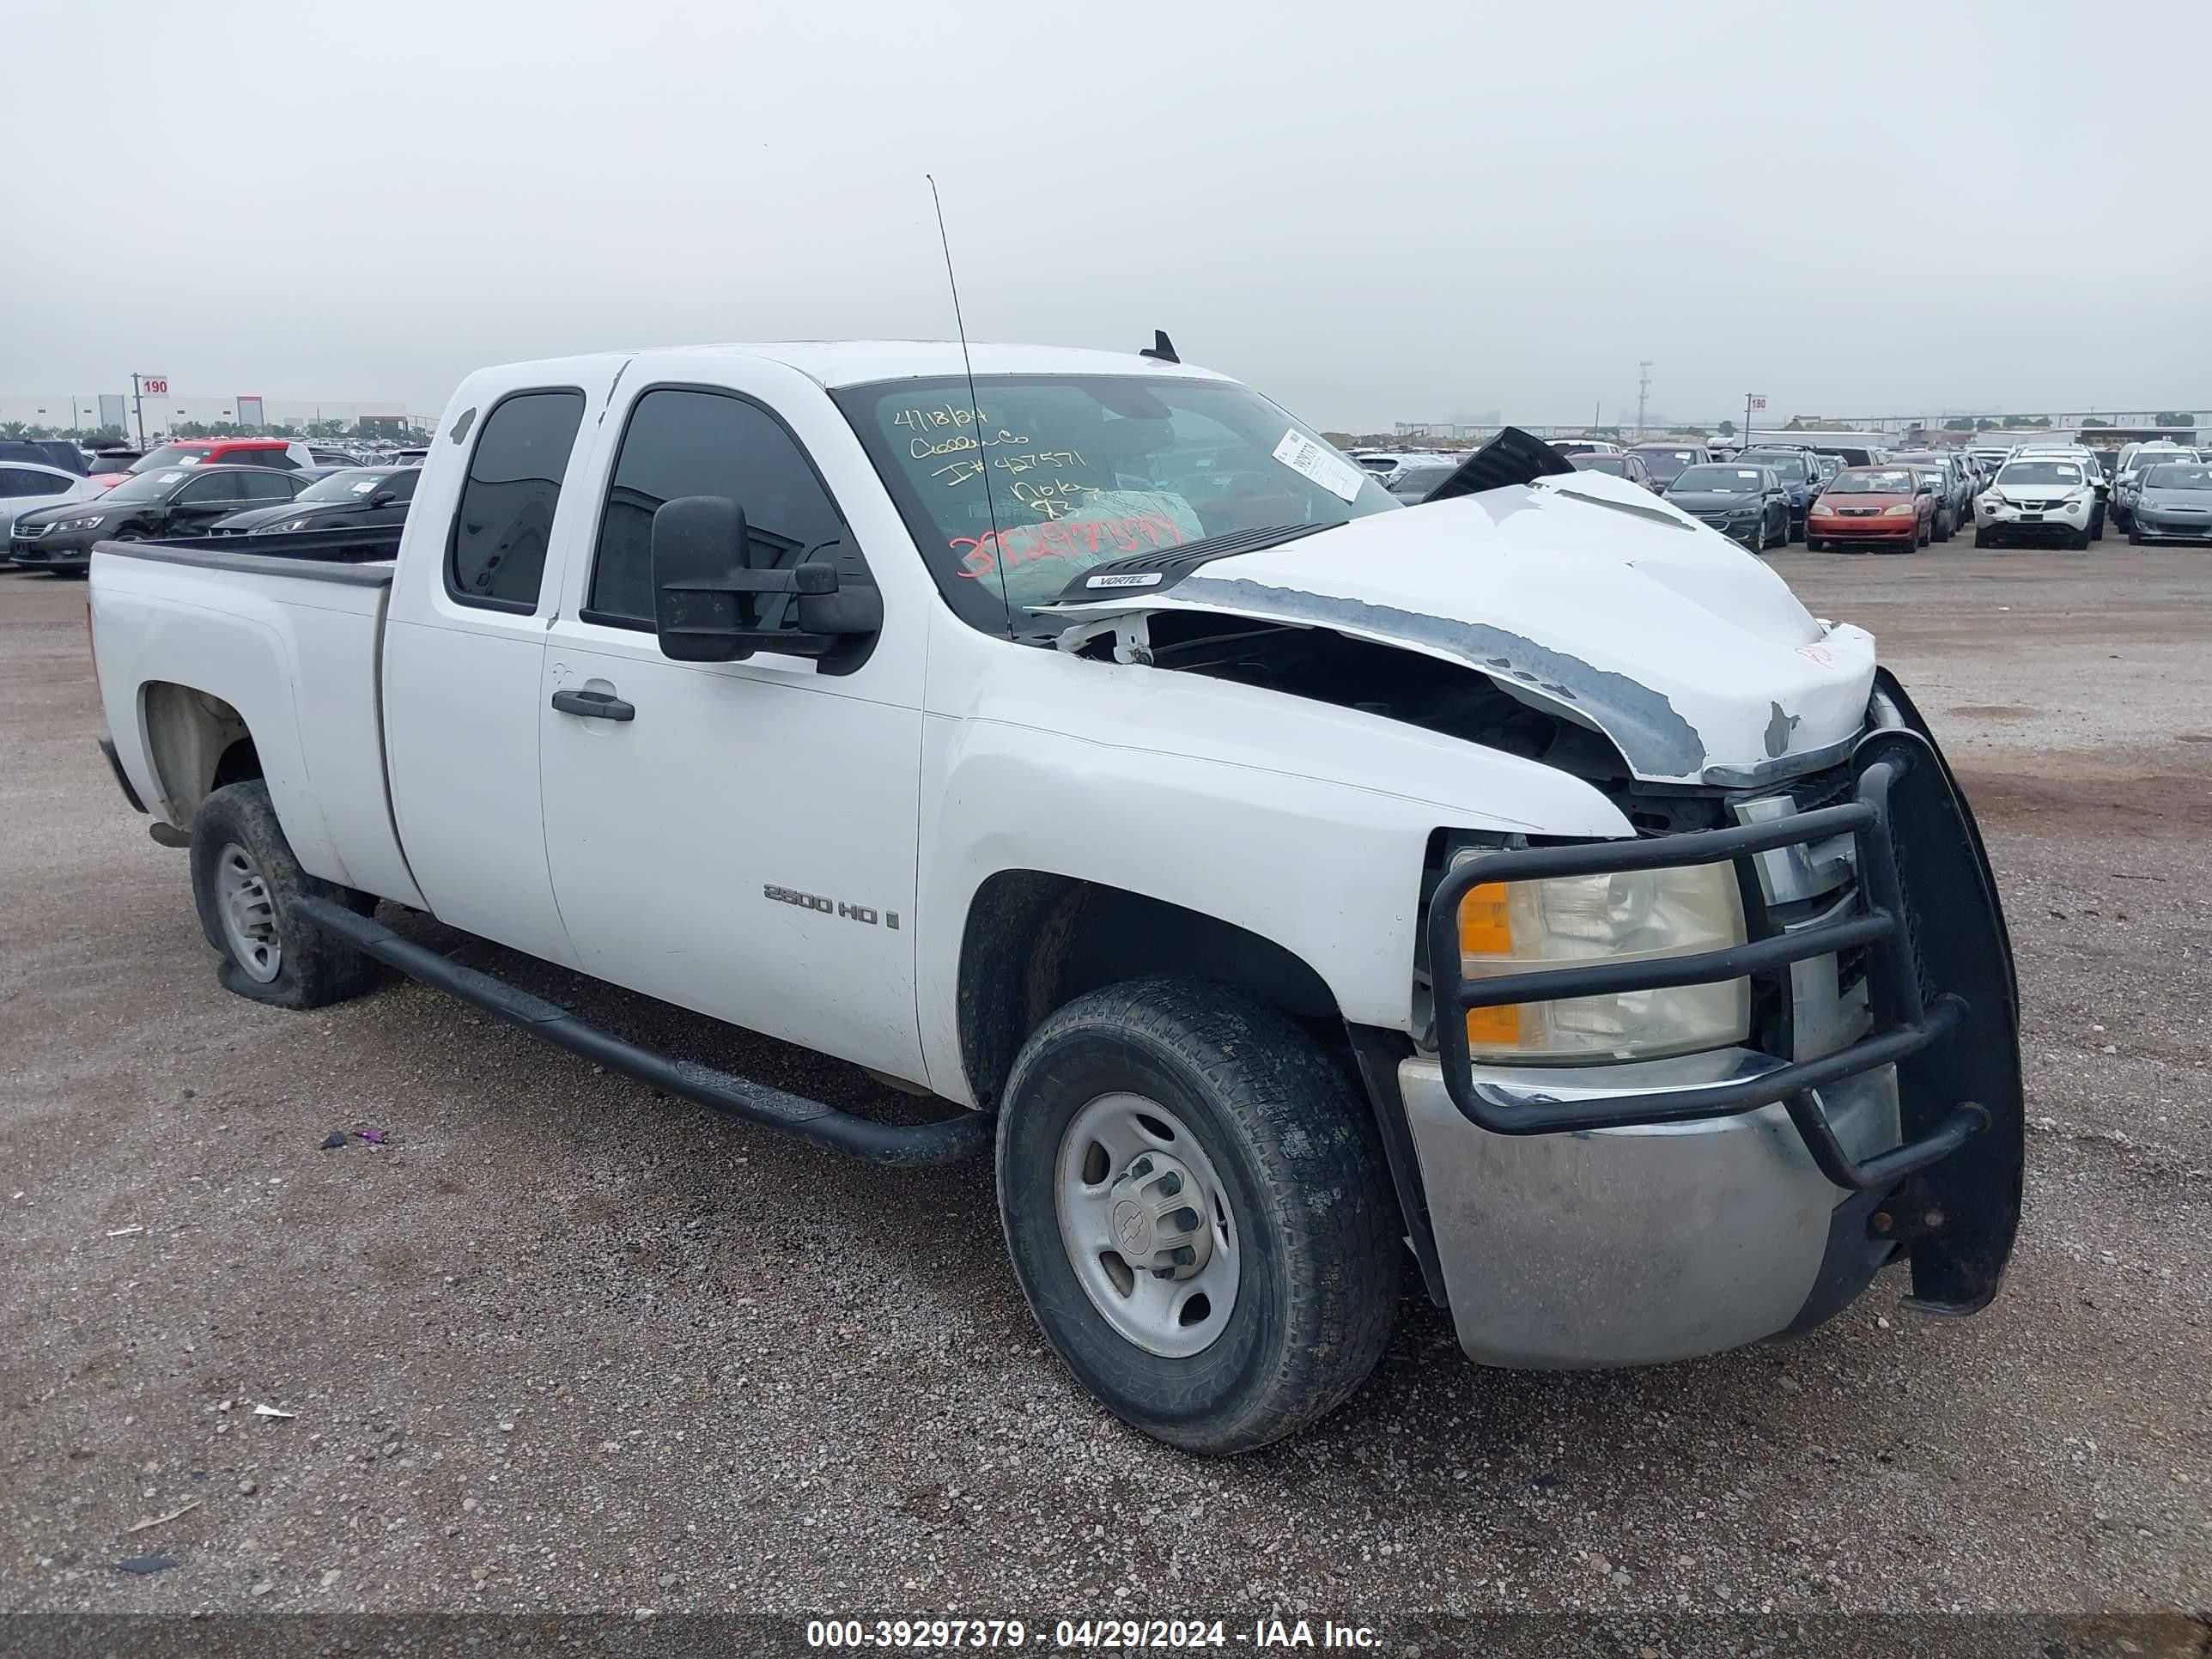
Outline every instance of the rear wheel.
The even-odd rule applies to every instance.
[[[295,1010],[324,1006],[362,994],[376,982],[374,963],[309,927],[297,916],[295,906],[305,898],[328,898],[365,915],[375,907],[373,896],[317,878],[300,867],[283,835],[264,782],[255,780],[216,789],[202,802],[192,822],[190,861],[196,905],[204,934],[222,957],[218,977],[226,988],[252,1000]]]
[[[1048,1341],[1087,1389],[1133,1426],[1187,1451],[1217,1455],[1247,1451],[1302,1428],[1343,1402],[1367,1376],[1386,1346],[1397,1311],[1401,1249],[1372,1115],[1340,1067],[1287,1016],[1242,992],[1204,981],[1157,979],[1108,987],[1060,1008],[1033,1033],[1015,1061],[1000,1109],[996,1157],[1001,1216],[1017,1277]]]

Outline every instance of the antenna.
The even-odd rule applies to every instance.
[[[973,416],[980,475],[982,481],[992,533],[993,563],[998,575],[1010,639],[1015,633],[1005,573],[1005,550],[1000,537],[989,479],[989,459],[985,452],[984,422],[980,408],[952,258],[945,223],[940,197],[933,174],[924,173],[931,189],[945,258]]]

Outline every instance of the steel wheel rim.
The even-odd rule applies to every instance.
[[[1060,1231],[1070,1265],[1092,1305],[1116,1334],[1143,1351],[1166,1358],[1188,1358],[1202,1352],[1222,1335],[1233,1313],[1241,1280],[1242,1229],[1216,1165],[1194,1133],[1179,1115],[1146,1097],[1125,1092],[1098,1096],[1075,1114],[1063,1134],[1055,1159],[1054,1194]],[[1146,1156],[1186,1179],[1183,1198],[1201,1213],[1204,1258],[1191,1276],[1164,1279],[1125,1254],[1115,1232],[1116,1208],[1125,1208],[1127,1173]]]
[[[240,969],[257,983],[273,982],[282,970],[282,950],[273,897],[266,879],[249,850],[233,842],[219,850],[216,860],[216,898],[221,924],[232,955]]]

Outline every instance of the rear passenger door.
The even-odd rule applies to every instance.
[[[383,688],[392,799],[403,846],[417,885],[441,921],[547,959],[574,966],[546,867],[541,832],[537,719],[547,618],[556,595],[543,578],[567,518],[563,486],[586,405],[580,386],[550,386],[509,392],[457,421],[470,459],[442,532],[428,548],[410,540],[386,635]]]
[[[719,373],[736,385],[641,384],[609,412],[606,424],[620,434],[599,490],[597,525],[550,630],[538,701],[546,852],[562,917],[585,970],[642,993],[906,1079],[923,1081],[914,981],[921,617],[890,615],[872,654],[846,673],[821,672],[813,659],[764,649],[740,662],[678,662],[663,656],[653,626],[651,521],[660,503],[682,495],[726,495],[744,509],[755,566],[834,558],[846,583],[871,581],[867,558],[805,441],[726,360]],[[579,693],[619,700],[621,719],[576,712]],[[820,434],[863,465],[848,427]],[[836,419],[817,389],[804,403]]]

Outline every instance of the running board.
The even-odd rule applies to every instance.
[[[634,1045],[587,1023],[563,1008],[404,938],[381,924],[325,899],[305,899],[292,907],[300,919],[426,985],[437,988],[561,1048],[710,1109],[757,1123],[873,1163],[893,1167],[927,1166],[963,1160],[988,1152],[994,1139],[992,1120],[981,1111],[963,1111],[957,1118],[908,1126],[886,1124]]]

